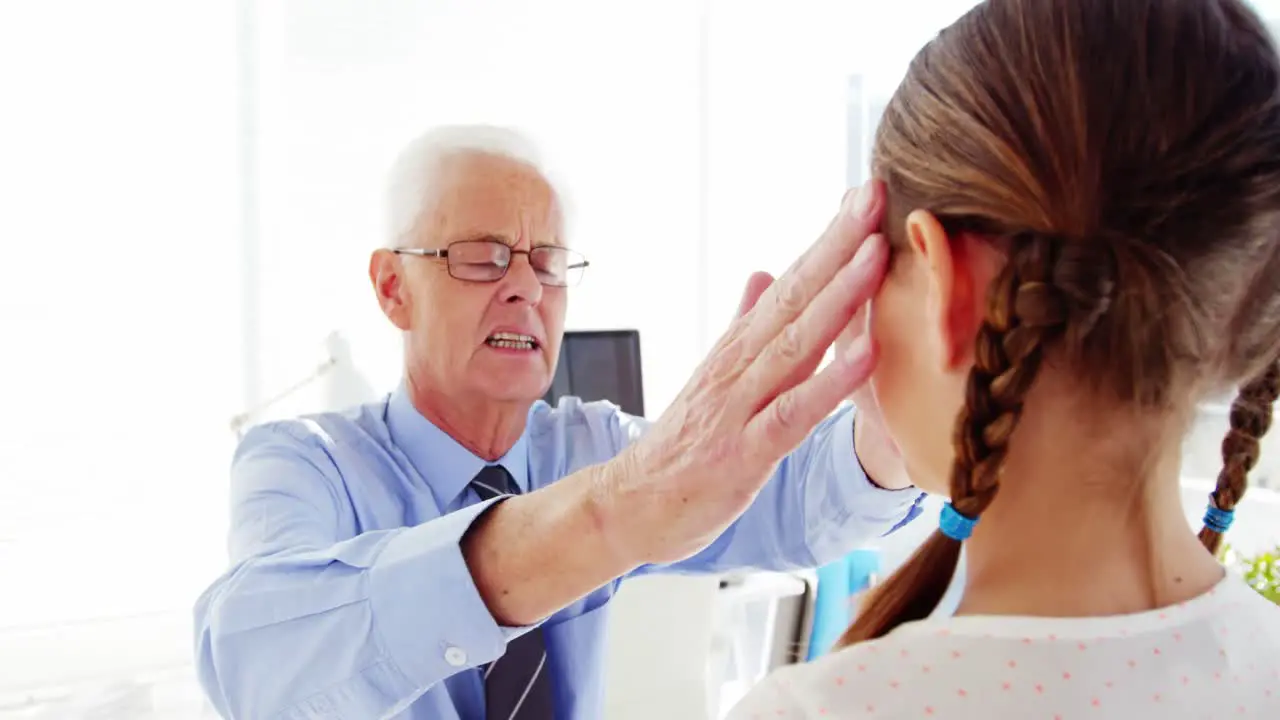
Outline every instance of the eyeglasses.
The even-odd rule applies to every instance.
[[[512,255],[525,254],[539,281],[545,286],[569,287],[577,284],[589,263],[581,254],[564,247],[552,245],[538,246],[528,250],[515,250],[501,240],[468,240],[451,243],[445,249],[393,248],[395,254],[446,259],[449,274],[456,279],[474,282],[494,282],[503,278],[510,267]]]

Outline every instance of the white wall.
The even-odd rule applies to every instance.
[[[709,325],[714,328],[733,312],[740,285],[753,269],[780,273],[815,239],[838,208],[846,183],[846,86],[850,74],[864,75],[869,96],[886,96],[892,92],[911,57],[935,32],[974,4],[971,0],[931,0],[920,2],[878,4],[874,14],[858,3],[830,0],[783,3],[760,0],[713,0],[709,50],[708,138],[709,194],[708,201]]]
[[[188,621],[191,599],[223,559],[221,531],[226,464],[232,441],[224,428],[240,387],[238,335],[238,191],[234,4],[125,0],[109,3],[0,3],[0,85],[4,108],[0,122],[0,237],[4,238],[0,285],[0,529],[0,708],[14,692],[38,681],[82,678],[109,670],[113,659],[131,665],[133,649],[157,641],[143,664],[153,667],[189,660],[189,650],[170,654],[169,617]],[[94,622],[125,615],[167,619],[129,637],[127,645],[80,645]]]

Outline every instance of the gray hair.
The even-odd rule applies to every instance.
[[[423,133],[401,150],[388,173],[385,210],[384,247],[400,243],[419,221],[441,162],[452,156],[474,154],[497,156],[530,166],[551,183],[535,144],[519,131],[509,128],[479,124],[441,126]]]

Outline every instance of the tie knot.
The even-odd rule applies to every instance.
[[[473,487],[482,500],[488,500],[498,496],[519,494],[519,489],[509,472],[502,465],[491,465],[483,468],[475,477],[471,483]]]

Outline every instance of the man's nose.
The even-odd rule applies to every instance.
[[[523,302],[533,305],[537,305],[541,299],[543,287],[529,261],[528,254],[513,255],[507,272],[502,281],[501,296],[504,302],[513,304]]]

